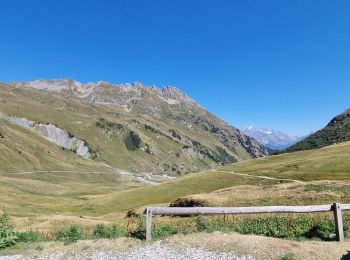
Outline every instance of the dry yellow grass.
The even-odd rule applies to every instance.
[[[179,235],[172,237],[167,242],[181,246],[201,246],[208,249],[226,251],[234,251],[243,254],[249,254],[255,256],[259,259],[279,259],[289,254],[294,256],[294,259],[322,260],[339,259],[349,259],[350,253],[349,255],[350,241],[340,242],[303,241],[294,241],[251,235],[243,235],[236,233],[231,233],[229,234],[216,232],[214,233],[200,233],[189,235]],[[341,258],[345,256],[348,258]]]
[[[314,181],[316,182],[300,183],[288,183],[269,185],[243,185],[222,189],[209,193],[202,193],[179,198],[176,202],[179,203],[188,203],[191,201],[204,206],[214,207],[231,206],[243,206],[266,205],[302,205],[323,203],[324,204],[336,202],[346,203],[350,202],[350,198],[340,193],[325,191],[318,192],[305,189],[305,185],[325,185],[335,187],[350,187],[350,182],[336,181]]]

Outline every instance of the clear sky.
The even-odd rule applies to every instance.
[[[291,134],[307,133],[323,126],[336,114],[350,107],[350,0],[344,0],[262,0],[214,0],[210,1],[200,0],[94,0],[0,0],[0,81],[26,81],[41,78],[73,78],[82,82],[105,80],[115,83],[122,83],[139,81],[148,85],[176,85],[212,112],[237,127],[252,125],[279,129]]]

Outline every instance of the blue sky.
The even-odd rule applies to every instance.
[[[173,85],[177,86],[221,118],[238,127],[252,126],[277,128],[291,134],[307,133],[322,127],[336,114],[350,107],[350,0],[295,0],[291,1],[283,0],[214,0],[210,1],[184,0],[121,0],[117,1],[61,0],[0,0],[0,81],[24,81],[42,78],[72,78],[83,82],[105,80],[115,83],[139,81],[149,85]]]

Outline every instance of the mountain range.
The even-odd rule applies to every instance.
[[[114,84],[106,82],[88,83],[84,84],[71,79],[60,79],[56,80],[39,80],[28,82],[0,83],[0,147],[2,152],[0,156],[0,170],[6,171],[19,170],[48,170],[72,168],[91,167],[95,164],[131,172],[150,172],[160,174],[181,175],[247,159],[269,155],[268,149],[252,138],[218,118],[176,87],[168,86],[159,88],[154,86],[145,86],[140,83]]]
[[[265,146],[273,150],[279,150],[277,151],[283,150],[292,145],[298,142],[304,138],[303,136],[290,136],[280,131],[268,128],[257,128],[253,126],[250,126],[242,130],[243,133],[249,136],[254,138],[259,142]]]

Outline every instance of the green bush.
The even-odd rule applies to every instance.
[[[125,237],[129,236],[128,230],[117,225],[113,225],[111,228],[111,238]]]
[[[155,239],[162,239],[166,238],[170,236],[178,233],[178,230],[175,228],[169,225],[157,225],[152,232],[152,237]]]
[[[279,258],[281,260],[294,260],[295,258],[294,254],[290,253],[287,254]]]
[[[219,231],[221,226],[213,224],[210,220],[202,216],[198,216],[196,219],[196,225],[197,231],[202,232],[210,232]]]
[[[131,236],[135,238],[144,240],[146,237],[146,218],[143,216],[142,216],[138,218],[137,226],[136,230],[130,233]]]
[[[335,236],[335,226],[334,221],[328,220],[324,220],[326,221],[323,221],[314,225],[309,231],[305,233],[305,236],[309,238],[319,238],[323,240],[328,241],[333,240]]]
[[[124,139],[124,143],[127,149],[131,151],[134,151],[140,148],[141,143],[141,139],[137,133],[133,131],[130,131],[126,137]]]
[[[271,237],[286,238],[289,236],[288,231],[288,220],[285,218],[280,218],[273,217],[269,218],[265,218],[251,219],[247,220],[236,227],[237,231],[244,234],[250,234],[263,235]]]
[[[9,217],[5,210],[3,213],[1,217],[0,218],[0,249],[2,249],[16,244],[18,240],[18,239],[12,227],[9,223]]]
[[[18,241],[21,242],[35,242],[43,240],[42,236],[36,232],[30,231],[27,231],[23,232],[19,232],[17,233]]]
[[[81,239],[85,238],[85,234],[83,229],[81,226],[77,225],[73,225],[69,227],[58,231],[55,236],[56,241],[57,240],[62,241],[66,244],[74,243],[75,242]]]
[[[92,234],[93,238],[111,238],[111,236],[112,232],[110,227],[104,224],[97,224],[93,229]]]
[[[155,239],[163,239],[170,236],[178,233],[177,229],[169,225],[163,224],[159,224],[161,225],[154,225],[152,229],[152,237]],[[135,231],[130,233],[130,237],[131,236],[135,238],[144,240],[146,237],[146,224],[145,217],[140,217],[138,220],[137,227]]]
[[[128,236],[128,231],[125,229],[116,225],[110,226],[103,224],[99,224],[95,226],[92,232],[92,237],[95,238],[103,238],[112,239],[120,237],[124,237]]]

